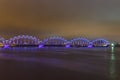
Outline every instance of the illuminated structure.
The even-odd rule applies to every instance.
[[[50,37],[46,39],[43,40],[42,43],[44,46],[51,46],[55,47],[56,45],[56,47],[59,46],[60,47],[61,46],[65,46],[67,42],[67,40],[61,37],[57,36],[54,36]]]
[[[88,39],[84,38],[74,38],[76,39],[72,39],[70,42],[71,47],[88,47],[90,45],[90,41]]]
[[[115,47],[115,44],[113,43],[111,43],[111,47]]]
[[[5,43],[6,42],[4,38],[0,37],[0,47],[3,47]]]
[[[94,39],[92,43],[93,47],[106,47],[110,45],[110,44],[107,40],[103,39],[96,39],[95,41]]]
[[[11,46],[24,46],[35,45],[39,45],[39,39],[36,38],[36,37],[25,35],[18,35],[20,36],[16,36],[12,38],[10,38],[7,42],[7,44]]]
[[[3,46],[7,48],[7,47],[18,46],[36,46],[40,48],[45,47],[67,47],[65,48],[74,47],[90,47],[88,48],[95,47],[106,47],[110,46],[110,42],[105,39],[98,39],[91,41],[85,38],[80,38],[82,37],[78,38],[75,38],[71,40],[69,40],[69,41],[59,36],[53,36],[45,39],[41,41],[37,38],[33,36],[25,35],[18,35],[20,36],[16,36],[7,40],[3,39],[5,38],[0,37],[0,46]]]

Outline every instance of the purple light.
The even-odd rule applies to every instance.
[[[71,45],[82,45],[83,47],[86,46],[89,48],[91,48],[95,46],[95,43],[97,48],[97,46],[100,47],[98,46],[105,47],[110,46],[110,42],[105,39],[102,38],[96,39],[92,41],[89,40],[85,38],[80,37],[76,38],[75,38],[71,40],[70,41],[58,36],[53,36],[48,38],[41,41],[37,38],[33,36],[25,35],[20,35],[16,36],[13,36],[15,37],[8,39],[10,40],[5,40],[4,38],[0,37],[0,40],[3,45],[1,45],[5,48],[11,47],[9,45],[13,45],[13,44],[18,45],[25,45],[23,44],[30,45],[39,45],[37,47],[41,48],[45,46],[43,45],[47,45],[45,44],[50,45],[62,45],[67,48],[71,47]],[[27,43],[26,41],[27,38]],[[10,44],[8,45],[6,44]]]
[[[71,45],[66,45],[66,48],[69,48],[70,46]]]
[[[38,48],[41,48],[45,45],[39,45]]]
[[[90,45],[89,44],[88,48],[92,48],[94,46]]]
[[[8,45],[4,45],[4,48],[8,48],[10,46]]]

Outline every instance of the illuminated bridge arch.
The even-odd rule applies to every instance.
[[[43,45],[46,46],[54,46],[52,47],[59,46],[65,46],[67,42],[67,40],[61,37],[57,36],[54,36],[50,37],[46,39],[43,40]]]
[[[72,39],[70,42],[71,47],[88,47],[90,45],[90,41],[88,39],[84,38],[74,38],[76,39]]]
[[[110,45],[110,42],[105,39],[96,39],[95,41],[94,39],[92,43],[93,47],[106,47]]]
[[[14,45],[12,46],[20,45],[18,46],[27,45],[38,45],[39,43],[39,39],[36,38],[36,37],[25,35],[18,35],[20,36],[16,36],[14,37],[9,39],[8,42],[9,45]]]

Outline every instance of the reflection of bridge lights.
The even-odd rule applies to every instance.
[[[71,45],[66,45],[66,48],[69,48],[70,46]]]
[[[8,48],[10,46],[8,45],[4,45],[4,48]]]
[[[94,46],[90,45],[89,44],[88,48],[92,48]]]
[[[111,44],[112,48],[111,46],[111,52],[110,65],[110,76],[111,80],[115,80],[115,72],[116,74],[115,65],[115,58],[116,60],[114,52],[115,52],[115,50],[114,43]]]
[[[38,48],[41,48],[45,45],[39,45]]]

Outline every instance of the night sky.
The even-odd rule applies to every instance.
[[[39,37],[39,38],[43,38],[49,36],[58,35],[62,36],[66,38],[77,37],[81,36],[90,38],[91,39],[97,38],[101,37],[106,38],[110,40],[115,40],[119,41],[120,39],[120,0],[0,0],[0,35],[6,38],[13,37],[11,36],[22,34],[27,34]]]

